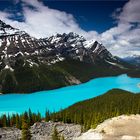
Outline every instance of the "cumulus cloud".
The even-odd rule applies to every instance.
[[[50,8],[44,5],[40,2],[36,0],[30,0],[32,1],[26,0],[22,0],[22,11],[24,18],[25,21],[23,22],[19,22],[15,20],[11,20],[7,17],[12,17],[13,15],[9,13],[1,12],[0,13],[0,17],[6,22],[17,28],[24,30],[34,36],[38,38],[50,36],[53,34],[60,33],[64,33],[75,32],[85,36],[85,37],[89,39],[91,37],[96,39],[96,37],[98,33],[95,31],[85,32],[87,31],[82,30],[76,21],[73,15],[71,14],[66,13],[66,12],[53,9]]]
[[[140,13],[139,15],[140,11],[140,1],[138,0],[130,0],[123,8],[121,13],[118,17],[118,19],[122,22],[136,22],[140,23]]]
[[[37,37],[38,38],[50,36],[57,33],[64,33],[75,32],[81,35],[82,35],[88,39],[91,39],[96,40],[102,43],[115,55],[122,57],[133,55],[139,55],[140,49],[140,41],[139,43],[140,37],[140,14],[139,16],[140,11],[139,9],[140,5],[140,1],[138,0],[131,0],[125,4],[123,8],[118,8],[113,15],[113,16],[117,21],[118,23],[116,27],[111,28],[108,30],[100,34],[96,31],[90,31],[88,32],[82,29],[76,21],[76,20],[73,15],[64,11],[60,11],[55,9],[52,9],[46,6],[41,2],[37,0],[21,0],[22,2],[22,9],[21,13],[24,17],[24,21],[20,22],[15,20],[11,20],[10,17],[13,17],[12,13],[0,11],[0,18],[6,22],[17,28],[24,30],[33,36]],[[19,0],[15,0],[15,4],[19,2]]]
[[[133,55],[140,55],[140,13],[140,8],[139,10],[140,5],[140,1],[138,0],[131,0],[125,4],[123,8],[120,8],[116,9],[116,14],[113,14],[113,17],[117,20],[118,24],[117,26],[106,31],[101,35],[101,41],[107,45],[108,45],[112,53],[116,55],[120,55],[121,57],[125,57]],[[109,40],[111,41],[108,41]]]

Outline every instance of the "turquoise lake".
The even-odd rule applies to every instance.
[[[89,82],[78,85],[65,87],[63,88],[47,91],[43,91],[30,94],[14,94],[0,95],[0,114],[7,113],[5,114],[17,113],[21,113],[28,110],[29,108],[33,111],[31,112],[35,112],[39,111],[42,115],[45,115],[45,111],[47,110],[54,111],[59,111],[59,110],[67,107],[79,101],[80,101],[94,97],[95,97],[104,93],[111,89],[116,88],[122,89],[136,93],[140,92],[140,78],[131,78],[124,74],[125,75],[116,76],[112,77],[98,78],[91,80]]]

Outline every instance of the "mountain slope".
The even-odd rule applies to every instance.
[[[41,63],[49,65],[62,61],[67,58],[76,60],[88,63],[93,63],[95,64],[102,63],[110,65],[114,65],[120,63],[120,60],[113,56],[112,55],[104,46],[96,41],[91,43],[90,42],[90,47],[87,48],[87,42],[83,37],[71,32],[72,33],[66,34],[57,34],[48,38],[41,39],[37,39],[30,36],[30,35],[23,31],[21,31],[10,26],[11,25],[6,25],[4,22],[0,21],[0,41],[1,45],[0,49],[1,59],[1,69],[5,67],[5,66],[13,68],[13,70],[16,65],[16,61],[21,58],[25,61],[23,62],[27,62],[31,65],[30,66],[39,64]],[[117,68],[120,65],[116,65]]]
[[[104,46],[96,41],[90,43],[84,39],[85,38],[74,33],[65,34],[57,34],[48,38],[38,39],[32,37],[27,33],[14,28],[0,20],[0,92],[5,93],[25,93],[32,92],[40,90],[52,89],[74,84],[78,84],[89,80],[92,78],[96,77],[121,74],[129,72],[134,67],[128,63],[118,58],[113,56]]]
[[[140,94],[134,94],[130,92],[118,89],[114,89],[109,91],[103,95],[87,100],[79,102],[59,112],[51,114],[50,116],[45,116],[48,117],[54,121],[63,121],[69,123],[74,123],[81,124],[84,126],[84,130],[86,130],[90,128],[94,128],[100,123],[109,118],[110,118],[124,114],[139,114],[140,112]]]

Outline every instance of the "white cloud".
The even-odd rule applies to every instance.
[[[124,57],[134,55],[140,55],[140,13],[140,1],[138,0],[130,0],[130,1],[126,3],[124,7],[122,9],[120,8],[116,9],[116,14],[113,14],[113,17],[118,20],[118,24],[117,26],[110,29],[101,34],[101,42],[105,44],[105,45],[109,47],[108,49],[115,55],[122,57]]]
[[[136,22],[140,23],[140,13],[139,15],[140,11],[140,1],[138,0],[130,0],[123,8],[121,13],[118,17],[118,19],[122,22]]]
[[[1,13],[0,16],[6,22],[15,27],[23,30],[24,29],[25,31],[38,38],[50,36],[56,33],[64,33],[75,32],[86,37],[86,38],[90,39],[91,37],[96,39],[96,36],[99,34],[95,31],[93,31],[87,32],[81,29],[72,14],[69,14],[63,11],[52,9],[44,5],[42,4],[44,3],[39,2],[36,0],[28,1],[30,0],[22,0],[23,4],[22,3],[23,9],[23,13],[25,20],[25,22],[22,22],[14,21],[7,18],[13,15],[12,14],[3,12],[0,12]],[[32,8],[30,7],[31,5],[32,7]]]
[[[33,36],[37,37],[38,38],[42,37],[46,37],[56,33],[64,33],[75,32],[81,35],[82,35],[88,39],[92,39],[97,40],[102,43],[115,55],[122,57],[129,56],[127,55],[139,54],[140,50],[140,42],[139,44],[140,36],[140,25],[136,26],[135,24],[131,24],[132,22],[135,23],[135,22],[140,23],[140,14],[139,16],[140,11],[139,9],[140,5],[140,1],[138,0],[131,0],[125,4],[125,5],[122,9],[120,8],[117,9],[117,15],[112,15],[117,19],[118,23],[119,24],[115,27],[109,29],[101,34],[95,31],[90,31],[88,32],[80,28],[79,24],[76,21],[73,15],[65,12],[66,11],[61,11],[49,8],[42,3],[36,0],[22,0],[22,13],[25,19],[25,21],[23,22],[19,22],[14,20],[10,20],[9,17],[14,15],[10,13],[2,12],[1,10],[0,14],[0,18],[6,22],[17,28],[24,30]],[[16,4],[19,0],[15,0]]]

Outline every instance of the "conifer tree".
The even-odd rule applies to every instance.
[[[33,117],[33,112],[32,114],[31,109],[29,109],[29,120],[30,126],[33,125],[34,122]]]
[[[10,115],[8,113],[7,120],[7,126],[10,127]]]
[[[50,119],[50,112],[48,111],[47,110],[45,116],[46,114],[45,119],[45,120],[47,123]]]
[[[18,114],[16,114],[16,128],[19,128],[20,130],[21,126],[20,119]]]
[[[2,118],[2,126],[5,127],[7,126],[7,118],[5,114],[4,114]]]
[[[15,114],[13,114],[10,120],[10,126],[14,126],[16,123],[16,118]]]
[[[31,140],[30,126],[29,125],[28,116],[27,112],[25,112],[22,117],[22,140]]]
[[[65,140],[64,136],[62,135],[60,138],[60,140]]]
[[[55,125],[52,136],[52,140],[60,140],[59,137],[58,132],[56,128],[56,127]]]
[[[37,122],[41,122],[41,113],[38,112],[37,117]]]

